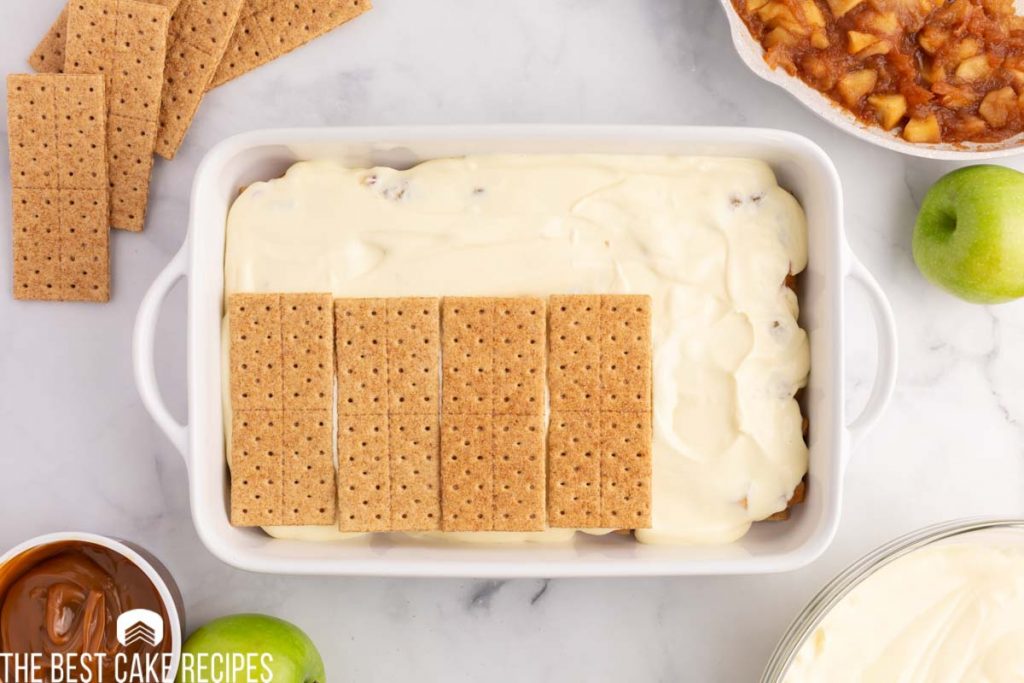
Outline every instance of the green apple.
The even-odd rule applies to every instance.
[[[184,644],[176,683],[325,683],[325,673],[322,659],[314,644],[304,632],[289,622],[265,615],[241,614],[217,619],[196,630]]]
[[[996,165],[981,165],[962,168],[945,175],[927,193],[918,216],[913,238],[913,256],[921,272],[930,280],[963,299],[977,303],[1000,303],[1024,296],[1024,173]]]

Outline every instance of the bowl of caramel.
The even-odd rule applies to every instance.
[[[173,681],[180,659],[182,641],[181,598],[169,573],[158,561],[143,550],[119,541],[94,534],[73,532],[44,535],[19,544],[0,557],[0,680],[28,683],[155,683]]]

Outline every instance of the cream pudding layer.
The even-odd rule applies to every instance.
[[[501,155],[432,160],[403,171],[388,168],[352,169],[332,161],[299,162],[282,178],[249,186],[235,203],[228,218],[224,292],[329,291],[340,297],[439,296],[506,296],[584,293],[641,293],[651,295],[654,361],[653,527],[635,534],[644,543],[727,543],[742,537],[753,523],[783,509],[808,467],[801,414],[794,395],[808,380],[809,354],[806,333],[799,327],[797,295],[783,284],[788,274],[802,272],[807,260],[804,212],[764,163],[745,159],[610,155]],[[429,534],[432,538],[497,541],[568,540],[572,529],[533,533]],[[268,530],[273,536],[327,540],[351,536],[323,527],[274,528]]]

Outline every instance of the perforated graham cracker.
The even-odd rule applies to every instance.
[[[283,357],[283,406],[285,410],[331,410],[334,399],[334,336],[333,300],[330,294],[299,294],[281,294],[281,314]]]
[[[182,0],[182,4],[172,18],[160,113],[160,125],[155,151],[162,157],[172,159],[179,148],[222,59],[243,7],[244,0]]]
[[[231,38],[227,50],[210,87],[218,86],[266,63],[286,54],[371,9],[371,0],[248,0]]]
[[[279,294],[253,294],[243,293],[231,295],[228,300],[228,307],[230,342],[229,352],[230,362],[230,393],[232,409],[236,411],[283,410],[283,392],[281,320],[281,299]]]
[[[262,526],[282,524],[284,520],[283,479],[283,442],[282,417],[280,411],[251,411],[239,410],[232,415],[230,518],[232,526]]]
[[[8,77],[9,140],[12,185],[13,219],[14,295],[19,299],[82,301],[102,302],[109,300],[109,241],[105,136],[105,102],[103,78],[99,76],[73,76],[57,74],[15,75]]]
[[[621,528],[644,528],[650,525],[651,488],[651,328],[650,297],[634,295],[606,295],[602,296],[560,296],[551,298],[549,369],[552,415],[548,438],[548,513],[551,526]]]
[[[128,0],[74,0],[68,10],[65,71],[69,73],[103,74],[106,79],[108,110],[108,139],[111,221],[113,227],[140,232],[144,225],[153,155],[158,127],[170,13],[165,6]]]
[[[599,407],[601,340],[600,336],[601,316],[601,297],[597,295],[555,296],[550,297],[548,379],[551,411],[596,411]]]
[[[492,397],[493,401],[493,412],[497,415],[532,415],[543,412],[546,386],[547,330],[546,302],[541,298],[523,297],[510,299],[499,299],[494,302],[493,323],[494,332],[493,361],[494,385]]]
[[[652,439],[651,412],[615,412],[604,412],[601,417],[601,520],[599,526],[603,528],[626,529],[649,528],[651,523],[651,443]]]
[[[336,299],[334,303],[335,309],[335,334],[338,393],[338,415],[386,415],[388,406],[387,391],[387,307],[385,299]]]
[[[493,406],[494,368],[494,299],[453,297],[444,299],[442,305],[442,411],[447,414],[463,414],[491,415]]]
[[[442,507],[442,529],[446,531],[483,531],[493,529],[494,496],[493,485],[494,462],[493,419],[491,415],[478,415],[445,414],[442,423],[441,453]]]
[[[391,509],[391,486],[388,435],[388,415],[348,415],[338,414],[338,492],[339,528],[343,531],[386,531],[392,528]]]
[[[601,410],[634,412],[651,410],[652,357],[650,298],[645,296],[623,295],[606,295],[601,297],[601,329],[603,337],[601,343]]]
[[[392,531],[424,531],[440,529],[441,519],[440,474],[439,464],[440,442],[438,414],[434,412],[430,414],[393,414],[389,416],[389,450],[390,458]]]
[[[601,434],[600,415],[596,412],[553,412],[550,417],[548,429],[547,488],[548,523],[551,527],[564,528],[595,528],[600,526],[601,514]]]
[[[531,415],[496,415],[493,419],[493,503],[494,513],[492,529],[499,531],[533,531],[542,530],[546,527],[545,482],[545,435],[543,414]]]
[[[439,300],[435,298],[393,298],[386,301],[387,327],[388,409],[390,414],[436,414],[438,410],[440,349]]]
[[[328,525],[336,523],[337,507],[337,495],[333,451],[333,429],[332,412],[329,408],[324,410],[285,410],[282,419],[283,483],[283,525]]]
[[[58,17],[29,58],[29,63],[37,72],[46,73],[60,73],[64,70],[65,51],[67,35],[67,25],[68,9],[65,5]],[[178,6],[180,0],[141,0],[153,4],[161,5],[168,8],[172,15]]]

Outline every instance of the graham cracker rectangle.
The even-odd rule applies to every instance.
[[[436,414],[438,409],[440,349],[440,325],[439,298],[391,298],[386,301],[387,317],[387,346],[388,410],[390,414]]]
[[[387,351],[387,305],[385,299],[336,299],[334,303],[335,317],[335,337],[339,415],[386,415],[388,404]]]
[[[343,531],[389,531],[392,525],[391,504],[391,487],[387,415],[338,415],[338,508],[339,528]]]
[[[232,417],[230,519],[233,526],[257,526],[278,525],[283,522],[283,436],[281,411],[242,411],[235,411]]]
[[[248,9],[243,11],[232,35],[225,55],[209,87],[218,86],[289,52],[330,31],[371,8],[371,0],[248,0]]]
[[[603,528],[626,529],[649,528],[651,524],[651,487],[652,463],[651,450],[652,438],[651,413],[646,411],[631,413],[619,412],[603,413],[601,419],[601,520],[599,526]]]
[[[160,125],[156,146],[156,153],[167,159],[172,159],[181,145],[209,85],[224,55],[244,4],[244,0],[184,0],[172,18],[160,113]]]
[[[493,373],[494,355],[494,334],[493,321],[494,299],[454,297],[442,300],[442,413],[467,415],[469,414],[492,415],[494,379]]]
[[[108,110],[108,139],[111,223],[116,228],[140,232],[144,225],[153,155],[158,127],[170,13],[166,7],[132,0],[78,0],[69,5],[65,65],[66,72],[100,74],[105,75]]]
[[[283,405],[285,410],[331,410],[334,399],[334,336],[333,301],[331,294],[290,293],[281,295],[281,315],[283,354]]]
[[[493,482],[494,508],[493,529],[500,531],[537,531],[546,528],[545,474],[546,470],[544,417],[540,413],[533,415],[496,415],[493,419]]]
[[[441,488],[439,456],[440,443],[439,415],[435,412],[423,415],[395,414],[389,415],[389,446],[391,481],[391,504],[392,518],[391,529],[397,531],[426,531],[439,529],[441,522]]]
[[[283,415],[283,525],[334,525],[337,517],[337,493],[333,452],[333,427],[332,412],[329,408],[322,410],[284,410]]]
[[[228,300],[230,376],[230,395],[232,408],[236,411],[283,410],[283,392],[281,320],[281,297],[277,294],[244,294],[232,294]]]
[[[65,52],[67,36],[68,9],[66,5],[47,33],[40,42],[29,58],[29,63],[38,73],[59,73],[64,70]],[[161,5],[167,8],[173,16],[180,0],[141,0],[153,4]]]
[[[601,297],[601,328],[602,332],[601,351],[601,410],[634,412],[651,410],[652,356],[650,296],[640,295],[606,295]]]
[[[601,477],[601,420],[598,412],[552,412],[548,426],[547,493],[549,526],[557,528],[596,528],[600,526],[602,482]]]
[[[12,227],[14,295],[21,300],[109,301],[109,253],[104,85],[102,76],[42,74],[38,75],[11,75],[8,80],[9,136],[13,209]]]
[[[531,297],[497,299],[494,304],[494,328],[493,369],[494,375],[493,410],[496,415],[534,415],[543,413],[546,386],[547,330],[546,303],[543,299]]]
[[[442,507],[442,529],[446,531],[484,531],[493,529],[494,498],[493,493],[493,468],[494,464],[493,419],[490,415],[467,415],[445,414],[442,422],[441,453]]]
[[[552,296],[549,301],[549,335],[548,379],[550,398],[550,405],[552,412],[597,410],[599,406],[601,350],[601,297],[597,295],[581,295],[577,296]]]

